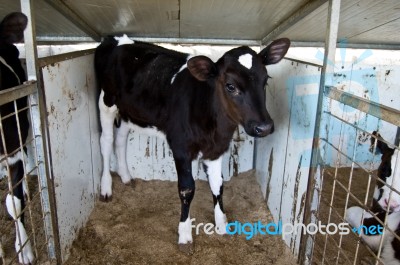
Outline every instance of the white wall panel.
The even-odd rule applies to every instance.
[[[315,121],[315,115],[320,71],[318,67],[286,60],[284,60],[277,65],[268,68],[269,74],[272,78],[267,89],[267,108],[275,123],[275,132],[264,139],[256,139],[256,156],[255,160],[257,177],[267,201],[268,206],[274,218],[274,222],[282,221],[282,224],[291,223],[299,223],[303,222],[304,201],[308,180],[308,175]],[[292,234],[285,237],[285,242],[297,253],[301,235]]]
[[[177,177],[172,152],[165,138],[156,136],[151,136],[141,133],[132,131],[128,137],[127,158],[128,168],[131,174],[134,178],[138,178],[146,180],[156,179],[163,180],[177,181]],[[254,138],[249,136],[245,133],[243,128],[239,127],[239,129],[235,131],[234,136],[229,149],[223,156],[222,169],[223,175],[225,180],[229,180],[233,175],[249,170],[253,168]],[[192,164],[192,170],[194,178],[206,180],[206,176],[200,161],[195,159]],[[116,157],[113,155],[111,164],[112,170],[116,171]]]
[[[304,210],[304,202],[307,186],[312,143],[315,124],[315,119],[320,73],[319,67],[312,65],[285,60],[269,68],[269,74],[272,78],[267,89],[267,108],[275,122],[275,133],[263,139],[257,139],[255,150],[255,161],[257,177],[275,222],[289,223],[302,222]],[[400,66],[400,53],[395,51],[360,50],[338,49],[336,57],[335,72],[333,79],[336,86],[342,90],[371,100],[399,110],[400,95],[398,89]],[[344,135],[343,144],[346,153],[350,153],[355,141],[357,145],[356,162],[361,164],[370,162],[369,139],[359,131],[357,135],[348,125],[348,132],[342,132],[341,122],[336,122],[332,117],[328,126],[320,129],[326,130],[328,138],[334,145],[338,145],[340,135]],[[350,121],[370,132],[378,128],[383,137],[393,143],[397,128],[370,115],[361,115],[349,107],[345,107],[332,101],[329,108],[331,112],[346,120]],[[300,59],[306,55],[313,57],[313,62],[322,62],[323,53],[318,49],[304,49],[296,48],[289,51],[290,56]],[[300,234],[284,237],[285,241],[291,248],[297,254],[300,241]],[[324,158],[325,163],[330,164],[337,156],[335,152],[329,151]],[[349,166],[351,162],[343,160],[341,166]]]
[[[54,181],[62,256],[66,259],[69,247],[80,229],[86,222],[95,204],[101,170],[101,158],[99,146],[99,134],[96,85],[93,66],[93,54],[52,64],[42,68],[45,92],[49,135],[51,148],[52,170]]]

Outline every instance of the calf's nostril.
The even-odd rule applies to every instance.
[[[384,201],[383,208],[386,210],[389,205],[389,207],[390,212],[391,211],[395,211],[398,207],[399,209],[400,204],[395,201],[391,200],[389,204],[389,202],[387,198],[385,198]]]
[[[272,133],[274,129],[274,125],[272,124],[263,124],[255,126],[254,130],[257,135],[263,135],[268,133]]]
[[[255,128],[255,132],[258,134],[262,133],[263,129],[264,130],[262,126],[256,126]]]

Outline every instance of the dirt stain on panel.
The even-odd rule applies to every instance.
[[[303,156],[300,156],[300,161],[299,159],[298,167],[296,173],[296,177],[295,182],[293,199],[292,210],[292,219],[291,217],[292,223],[295,221],[296,215],[297,203],[298,197],[298,193],[301,175],[301,168],[302,160]],[[291,240],[290,247],[293,248],[296,241],[294,239],[296,238],[292,237]]]
[[[272,148],[270,153],[268,167],[268,179],[266,187],[266,200],[270,199],[269,198],[270,190],[270,183],[272,176],[273,160],[273,148]]]
[[[147,138],[147,143],[145,151],[145,157],[150,157],[150,137]]]

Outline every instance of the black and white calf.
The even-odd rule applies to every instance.
[[[353,227],[360,227],[362,224],[367,230],[361,229],[361,238],[373,251],[378,251],[382,235],[366,235],[364,231],[371,231],[370,228],[372,226],[377,229],[378,225],[383,226],[378,222],[378,218],[383,224],[385,221],[386,211],[382,211],[378,212],[373,215],[368,212],[364,212],[363,208],[356,206],[354,206],[347,209],[345,220]],[[385,265],[400,265],[400,240],[396,237],[400,237],[400,212],[392,212],[387,215],[386,225],[390,230],[385,228],[383,234],[384,237],[382,246],[381,257]]]
[[[17,233],[15,247],[18,254],[19,262],[23,264],[29,264],[33,262],[34,257],[29,239],[25,229],[22,211],[25,205],[23,183],[24,169],[22,159],[23,155],[26,151],[23,146],[27,138],[29,127],[29,123],[27,110],[23,110],[27,105],[27,98],[20,98],[16,102],[18,114],[14,114],[16,110],[13,102],[0,106],[1,120],[0,157],[0,164],[1,168],[8,167],[9,178],[12,188],[12,193],[8,193],[6,197],[6,206],[9,214],[14,219]],[[25,73],[19,59],[19,52],[14,44],[23,40],[23,32],[27,24],[27,17],[21,13],[16,12],[8,15],[1,21],[0,26],[0,90],[4,90],[22,84],[26,79]]]
[[[400,164],[399,149],[394,146],[391,147],[387,144],[378,138],[381,138],[380,134],[375,131],[372,134],[376,136],[378,140],[376,143],[375,153],[382,154],[381,158],[381,162],[379,166],[377,175],[380,181],[377,181],[374,193],[374,201],[377,202],[380,207],[385,210],[388,209],[395,212],[400,211]],[[375,145],[375,138],[371,136],[371,142],[370,151],[373,152]]]
[[[374,201],[372,211],[376,214],[372,215],[368,212],[366,212],[360,207],[356,206],[348,208],[346,214],[346,220],[351,226],[356,227],[363,225],[367,227],[380,225],[379,220],[384,224],[387,213],[387,226],[391,231],[385,229],[384,234],[383,245],[381,257],[385,264],[396,265],[400,265],[400,240],[395,235],[400,236],[400,165],[399,150],[395,147],[391,148],[385,142],[381,141],[381,136],[375,130],[372,134],[378,138],[377,143],[375,138],[371,136],[371,142],[370,151],[375,150],[376,153],[381,154],[381,162],[378,168],[378,178],[373,197]],[[376,251],[378,250],[381,238],[381,235],[366,235],[363,230],[361,236],[366,244]]]
[[[113,129],[115,119],[119,127],[116,133],[115,145],[118,162],[118,173],[124,183],[129,183],[132,179],[127,167],[126,158],[126,148],[128,132],[132,129],[153,127],[166,136],[167,141],[173,153],[178,179],[178,188],[181,201],[181,215],[178,229],[179,237],[178,243],[184,245],[192,243],[191,223],[189,208],[195,192],[195,184],[192,174],[191,161],[201,156],[208,177],[214,200],[215,220],[217,231],[222,234],[226,232],[227,222],[223,207],[223,180],[221,170],[221,157],[227,150],[236,127],[241,124],[249,135],[262,138],[273,132],[274,124],[266,109],[265,102],[265,88],[268,78],[266,65],[278,63],[286,53],[290,45],[289,39],[280,39],[273,42],[258,54],[248,47],[243,46],[228,51],[215,63],[206,56],[191,56],[147,43],[134,42],[125,36],[117,38],[107,37],[95,51],[95,67],[101,89],[99,104],[102,133],[100,141],[103,160],[103,173],[101,181],[101,198],[106,201],[112,198],[112,187],[109,163],[114,140]]]

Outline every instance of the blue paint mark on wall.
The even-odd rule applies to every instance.
[[[286,84],[289,105],[290,117],[290,136],[296,140],[307,139],[312,139],[314,133],[316,108],[317,104],[320,75],[314,76],[297,76],[289,77]],[[361,66],[360,62],[372,55],[372,50],[365,50],[358,58],[354,59],[352,63],[345,63],[346,53],[346,49],[340,49],[342,60],[335,67],[335,73],[326,77],[334,85],[345,91],[370,100],[379,103],[378,82],[376,76],[377,74],[375,68],[370,66]],[[363,135],[361,131],[356,131],[353,126],[345,125],[340,121],[331,117],[329,120],[329,127],[328,140],[336,146],[340,146],[339,138],[343,138],[342,151],[352,158],[354,154],[355,162],[365,162],[371,160],[371,155],[368,151],[369,143]],[[344,117],[347,121],[368,132],[375,130],[380,127],[380,120],[376,118],[334,101],[326,109],[340,117]],[[326,163],[331,164],[337,159],[337,153],[333,150],[329,150],[326,155]],[[340,162],[343,165],[348,165],[352,162],[347,158],[343,156]],[[323,59],[323,52],[318,51],[315,58]],[[307,158],[311,150],[305,150],[303,155]],[[357,145],[356,153],[354,153],[354,149]],[[322,119],[326,119],[325,115]]]

